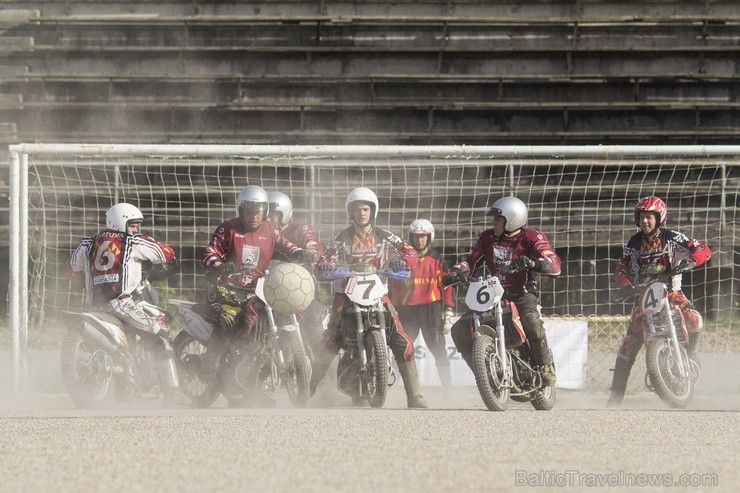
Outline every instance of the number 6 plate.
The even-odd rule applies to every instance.
[[[482,312],[491,309],[496,302],[500,301],[504,291],[498,279],[494,277],[484,281],[478,281],[470,283],[466,296],[466,304],[472,311]]]

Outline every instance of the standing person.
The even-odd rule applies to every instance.
[[[657,277],[666,270],[679,270],[685,272],[708,261],[711,257],[711,250],[707,245],[678,232],[665,228],[667,217],[667,207],[664,201],[655,196],[647,196],[640,199],[634,207],[635,224],[640,229],[625,244],[622,255],[617,262],[614,277],[617,286],[625,294],[631,291],[632,286]],[[611,407],[620,405],[623,399],[631,369],[643,343],[645,316],[640,307],[639,300],[635,300],[630,316],[628,329],[617,354],[610,394],[607,405]],[[678,307],[681,325],[688,333],[687,353],[690,359],[696,361],[696,351],[703,325],[703,318],[681,291],[682,274],[678,273],[671,278],[668,297],[671,308]]]
[[[141,225],[144,219],[142,212],[134,205],[127,203],[118,203],[106,211],[106,229],[95,236],[84,238],[73,251],[67,263],[67,270],[74,283],[85,288],[86,304],[99,308],[119,319],[128,328],[158,336],[162,342],[159,346],[159,363],[165,403],[177,403],[179,388],[169,331],[140,308],[145,301],[138,296],[137,289],[157,265],[167,270],[175,266],[177,261],[174,250],[168,245],[140,233]],[[126,370],[129,384],[136,387],[132,358]]]
[[[269,192],[269,212],[268,219],[279,231],[281,235],[297,246],[313,254],[312,266],[319,258],[323,249],[314,230],[306,224],[293,219],[293,204],[289,196],[281,192]],[[309,306],[302,314],[302,319],[300,325],[302,335],[306,343],[306,348],[312,360],[312,349],[319,341],[324,328],[323,323],[327,313],[327,309],[318,299],[314,299]],[[273,256],[273,260],[285,260],[286,256],[276,250]]]
[[[424,340],[434,357],[436,366],[442,386],[451,386],[450,364],[447,356],[445,334],[449,332],[453,313],[452,287],[443,287],[442,280],[448,269],[439,253],[430,247],[436,233],[433,224],[425,219],[417,219],[411,223],[408,229],[410,245],[416,250],[419,259],[416,265],[411,271],[411,277],[405,281],[395,280],[390,281],[391,300],[410,339],[415,340],[421,330]]]
[[[376,194],[367,187],[359,187],[352,190],[346,198],[345,207],[352,225],[338,234],[331,240],[317,265],[319,271],[323,269],[331,270],[341,255],[345,255],[348,263],[378,267],[383,253],[384,243],[388,243],[396,248],[402,256],[391,265],[392,270],[399,271],[415,267],[418,258],[415,250],[396,235],[386,230],[374,227],[374,222],[377,218],[379,205]],[[389,328],[388,343],[396,359],[405,388],[408,408],[428,408],[427,404],[421,393],[415,359],[413,342],[405,331],[394,307],[387,295],[382,298],[393,318]],[[316,351],[311,380],[311,389],[313,393],[340,349],[340,340],[339,323],[348,299],[344,293],[344,286],[335,285],[335,296],[328,326]]]
[[[560,274],[561,261],[545,234],[533,229],[525,227],[528,220],[528,210],[524,202],[515,197],[506,197],[496,201],[485,215],[493,216],[493,228],[482,233],[471,251],[463,261],[455,265],[443,281],[447,285],[462,281],[483,259],[491,275],[498,275],[505,290],[504,299],[512,302],[518,312],[521,324],[530,346],[532,363],[539,366],[544,385],[555,386],[556,378],[551,349],[548,344],[538,305],[539,299],[538,291],[539,275],[556,276]],[[471,314],[466,314],[453,325],[451,332],[458,351],[472,370],[472,352],[474,332]]]
[[[274,252],[278,251],[293,260],[313,260],[313,253],[303,250],[283,237],[275,227],[265,220],[269,210],[269,200],[267,192],[259,186],[249,185],[240,191],[236,204],[237,216],[218,225],[202,255],[202,262],[206,269],[206,277],[210,283],[207,289],[207,300],[218,316],[219,324],[209,340],[205,357],[201,362],[202,378],[206,381],[213,380],[218,367],[218,363],[236,326],[243,321],[248,332],[255,330],[259,317],[263,310],[262,303],[254,294],[241,302],[233,299],[220,289],[216,282],[223,276],[238,272],[242,275],[240,283],[244,290],[253,294],[258,279],[262,277]],[[264,404],[272,404],[263,399]],[[263,396],[256,395],[257,400]]]

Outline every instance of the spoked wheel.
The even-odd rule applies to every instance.
[[[655,338],[648,342],[646,354],[646,365],[651,384],[654,390],[662,400],[673,407],[680,408],[686,407],[693,398],[694,388],[694,382],[691,376],[689,360],[686,356],[685,350],[681,348],[680,354],[675,354],[668,339],[664,338]],[[685,378],[680,375],[678,363],[678,358],[682,358],[685,368],[690,371]]]
[[[555,398],[556,392],[554,386],[545,386],[535,392],[533,397],[531,401],[532,406],[537,410],[544,410],[544,411],[552,409],[555,403]]]
[[[505,373],[505,362],[498,357],[494,339],[487,335],[481,335],[474,343],[472,352],[473,370],[479,392],[487,408],[492,411],[503,411],[508,409],[510,389],[503,386],[503,381]]]
[[[280,342],[284,360],[284,365],[283,382],[286,388],[290,400],[294,407],[304,407],[310,396],[310,388],[311,368],[308,357],[305,353],[303,344],[298,332],[290,331],[280,331]]]
[[[209,407],[215,402],[218,397],[219,393],[216,382],[207,384],[199,379],[200,362],[206,351],[206,347],[199,341],[183,330],[176,337],[173,344],[181,390],[184,395],[188,397],[195,406],[203,408]]]
[[[385,404],[388,390],[389,368],[385,337],[381,331],[376,330],[372,330],[366,333],[365,342],[368,363],[367,368],[367,378],[366,385],[368,402],[371,407],[380,408]]]
[[[71,398],[78,407],[85,408],[94,408],[106,406],[113,400],[116,388],[115,360],[114,355],[101,348],[97,347],[85,340],[77,330],[69,330],[63,342],[61,358],[61,370],[64,383]]]

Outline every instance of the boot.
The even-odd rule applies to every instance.
[[[442,388],[447,388],[451,387],[451,371],[449,365],[445,365],[443,366],[437,366],[437,369],[441,384]]]
[[[314,395],[320,382],[325,376],[326,372],[333,362],[335,355],[328,352],[319,346],[314,353],[314,358],[312,362],[310,385],[310,396]]]
[[[701,337],[701,332],[693,332],[688,334],[687,354],[690,359],[698,364],[699,364],[699,360],[697,352],[697,347]]]
[[[409,408],[418,408],[425,409],[429,407],[424,398],[421,394],[418,374],[415,361],[398,361],[398,366],[404,385],[407,397],[407,404]]]
[[[211,384],[215,382],[221,358],[227,349],[227,345],[226,336],[218,330],[214,330],[206,346],[207,350],[204,356],[201,357],[198,374],[200,381],[206,384]]]
[[[621,405],[625,392],[632,365],[633,365],[635,359],[628,360],[618,355],[615,364],[610,396],[607,403],[607,407],[617,407]]]

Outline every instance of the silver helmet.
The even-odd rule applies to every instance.
[[[254,185],[250,185],[243,188],[240,192],[237,199],[237,213],[240,217],[243,210],[250,212],[258,212],[263,211],[266,215],[269,210],[269,198],[267,192],[262,187]]]
[[[493,216],[502,216],[507,220],[503,230],[507,233],[511,233],[523,227],[527,224],[528,216],[528,210],[523,201],[515,197],[512,196],[499,199],[491,206],[486,215]]]
[[[269,192],[269,209],[273,212],[280,212],[282,215],[282,224],[286,224],[292,221],[293,207],[290,197],[281,192]]]

